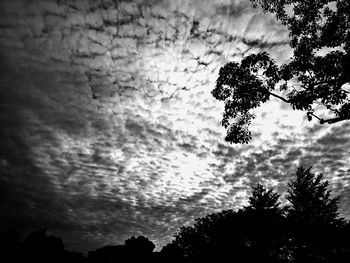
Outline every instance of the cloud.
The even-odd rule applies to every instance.
[[[224,130],[219,126],[223,105],[212,98],[211,93],[220,67],[229,61],[238,61],[247,54],[267,50],[279,63],[290,57],[286,30],[273,18],[255,9],[246,1],[78,1],[73,2],[47,1],[2,1],[0,5],[1,87],[0,168],[3,175],[0,181],[4,201],[1,205],[6,224],[14,223],[25,231],[42,226],[62,236],[70,248],[91,249],[109,243],[121,243],[132,235],[147,235],[157,243],[157,248],[166,243],[181,225],[190,223],[194,218],[223,209],[236,208],[246,204],[250,185],[262,182],[283,192],[298,164],[314,165],[316,171],[325,172],[335,192],[345,196],[348,188],[348,124],[330,128],[306,123],[304,116],[273,101],[257,111],[257,117],[252,128],[255,138],[249,146],[231,145],[224,142]],[[345,197],[341,207],[344,212],[350,203]]]

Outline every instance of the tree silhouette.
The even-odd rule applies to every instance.
[[[286,243],[283,230],[285,228],[284,223],[284,211],[280,206],[279,200],[279,195],[272,190],[268,190],[260,184],[252,188],[252,195],[249,199],[249,205],[237,211],[228,210],[218,213],[210,214],[202,218],[197,218],[193,226],[181,227],[180,232],[175,235],[175,239],[173,245],[182,250],[185,259],[190,262],[201,262],[210,260],[221,262],[228,258],[234,258],[236,262],[287,262]]]
[[[90,251],[88,255],[87,261],[93,263],[97,262],[101,263],[114,262],[140,262],[142,261],[149,262],[153,260],[153,250],[156,246],[147,237],[143,236],[139,236],[137,237],[133,236],[126,240],[124,245],[120,245],[112,246],[114,245],[109,245],[99,248],[94,251]]]
[[[289,218],[307,224],[314,224],[318,223],[331,224],[338,224],[340,219],[339,218],[338,205],[339,197],[333,198],[331,196],[331,190],[327,189],[329,184],[328,181],[323,181],[323,174],[315,174],[311,172],[311,167],[307,168],[299,167],[296,173],[296,178],[287,185],[289,186],[287,199],[291,204],[288,214]]]
[[[173,263],[183,262],[184,258],[183,251],[177,244],[173,243],[169,243],[162,248],[160,252],[161,256],[162,262],[171,262],[169,263],[175,262]]]
[[[310,122],[314,117],[322,124],[326,123],[330,124],[350,119],[350,101],[348,88],[350,80],[350,29],[349,25],[350,17],[350,4],[348,0],[331,1],[327,0],[299,1],[295,0],[251,0],[255,6],[261,6],[264,11],[272,13],[289,29],[290,45],[294,52],[293,56],[289,62],[280,66],[265,52],[257,54],[251,54],[242,59],[241,63],[231,62],[220,69],[219,76],[216,83],[216,87],[212,90],[212,95],[218,100],[224,101],[225,105],[222,122],[222,126],[228,130],[225,140],[234,143],[248,143],[251,139],[251,133],[248,128],[255,116],[251,111],[273,97],[291,105],[293,109],[305,111]],[[316,108],[328,110],[329,117],[325,118],[317,115]]]
[[[21,257],[22,261],[27,260],[35,262],[58,262],[62,261],[63,256],[64,252],[64,247],[62,239],[58,237],[52,236],[48,236],[45,229],[38,229],[40,230],[30,233],[28,236],[21,244],[20,250],[21,252]]]
[[[138,252],[144,254],[152,253],[152,252],[155,247],[155,246],[152,241],[151,241],[146,237],[142,236],[138,236],[138,237],[133,236],[125,241],[125,249],[134,252]]]
[[[249,205],[244,209],[246,214],[248,226],[246,230],[248,239],[250,243],[250,250],[252,250],[251,257],[253,262],[288,262],[289,251],[287,247],[287,240],[285,228],[285,209],[281,208],[279,200],[280,195],[272,190],[273,189],[267,190],[262,184],[258,184],[252,188],[252,194],[249,200]]]
[[[125,241],[125,246],[124,244],[125,252],[125,262],[138,262],[143,261],[147,262],[151,261],[153,255],[152,254],[153,250],[155,247],[154,243],[144,236],[139,236],[137,237],[133,236]]]
[[[249,205],[236,211],[226,210],[219,213],[210,214],[196,219],[193,225],[180,228],[171,245],[167,250],[172,251],[186,262],[207,262],[212,261],[223,262],[228,258],[235,262],[305,263],[348,262],[350,258],[350,245],[349,240],[350,224],[338,216],[338,198],[331,197],[331,191],[327,189],[329,183],[323,180],[322,175],[317,175],[311,172],[311,167],[307,169],[301,167],[297,169],[295,178],[288,185],[287,198],[291,204],[282,207],[279,201],[280,195],[274,191],[266,189],[263,185],[259,184],[253,187],[249,199]]]
[[[311,172],[311,166],[307,169],[300,167],[297,171],[295,179],[289,183],[289,186],[287,198],[291,204],[288,211],[288,218],[291,231],[291,236],[292,257],[295,262],[334,262],[335,252],[339,250],[337,243],[338,236],[336,231],[343,225],[344,220],[338,216],[338,204],[339,198],[331,198],[331,191],[327,189],[328,185],[328,181],[322,181],[323,177],[321,174],[317,175]]]
[[[272,211],[276,213],[282,213],[280,209],[279,194],[274,192],[271,188],[271,190],[266,190],[262,184],[257,184],[256,186],[252,187],[252,195],[249,199],[249,206],[246,208],[251,209],[257,211]]]
[[[197,218],[192,226],[181,227],[179,232],[175,236],[175,240],[173,241],[173,245],[181,249],[186,262],[205,262],[213,261],[224,262],[225,259],[234,257],[238,263],[239,262],[248,255],[247,248],[247,243],[245,238],[243,229],[246,229],[246,223],[247,221],[242,210],[235,212],[231,210],[226,210],[219,213],[213,213],[201,218]]]

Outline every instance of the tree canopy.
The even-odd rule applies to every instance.
[[[222,122],[222,126],[228,131],[225,140],[234,143],[248,143],[251,139],[251,133],[249,129],[252,119],[256,117],[251,111],[266,102],[272,97],[290,105],[295,110],[305,111],[309,122],[314,118],[318,120],[320,124],[331,124],[350,119],[350,98],[349,94],[350,72],[350,2],[346,0],[331,1],[327,0],[251,0],[255,7],[260,6],[264,12],[272,12],[289,31],[290,46],[293,50],[293,57],[286,63],[279,65],[271,58],[267,52],[263,52],[246,56],[239,62],[231,62],[222,67],[219,72],[219,76],[216,82],[216,86],[212,91],[212,95],[218,100],[224,101],[225,105]],[[319,115],[321,109],[327,110],[327,116]]]
[[[279,210],[280,203],[278,202],[280,196],[271,189],[269,190],[265,189],[263,185],[262,184],[258,184],[252,188],[252,195],[249,199],[249,204],[248,208],[250,208],[254,210],[261,211],[267,210],[268,211],[274,211]]]
[[[315,174],[311,172],[311,167],[307,168],[299,167],[293,180],[288,185],[288,193],[286,197],[290,204],[288,211],[287,217],[289,229],[290,253],[295,262],[339,262],[339,252],[342,245],[337,240],[343,236],[338,233],[344,230],[344,219],[339,217],[338,208],[339,197],[331,197],[331,192],[328,188],[328,181],[324,181],[322,174]]]
[[[322,175],[311,173],[311,167],[307,169],[299,167],[294,178],[288,183],[287,199],[290,203],[282,207],[279,201],[280,195],[273,190],[267,190],[261,183],[253,187],[248,205],[236,211],[228,210],[208,215],[201,218],[197,218],[192,226],[181,227],[180,232],[175,235],[175,240],[171,243],[172,249],[176,248],[177,255],[182,255],[185,260],[182,262],[194,262],[223,261],[228,258],[238,262],[269,262],[282,263],[293,262],[297,263],[348,262],[350,249],[349,244],[344,240],[348,240],[348,229],[350,224],[338,216],[338,198],[331,197],[331,192],[328,188],[328,182],[323,179]]]
[[[338,207],[339,197],[335,198],[331,197],[331,192],[328,188],[328,181],[323,181],[323,175],[319,174],[317,175],[311,172],[311,167],[307,169],[300,167],[296,173],[296,178],[289,183],[287,199],[291,204],[289,211],[289,216],[295,220],[302,221],[309,224],[321,223],[322,224],[336,224],[339,222],[338,215]]]

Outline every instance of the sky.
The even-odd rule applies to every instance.
[[[304,113],[296,111],[274,99],[254,112],[257,116],[252,125],[253,141],[242,146],[224,142],[225,130],[220,125],[224,105],[211,96],[220,67],[231,61],[239,61],[248,54],[266,51],[279,63],[287,61],[293,55],[288,45],[288,33],[272,15],[263,13],[244,0],[101,1],[45,1],[0,1],[0,230],[13,226],[25,233],[44,227],[51,233],[62,237],[66,247],[81,251],[95,249],[107,244],[121,244],[131,236],[145,235],[155,243],[157,250],[170,241],[181,226],[191,224],[195,218],[226,209],[237,209],[247,204],[251,186],[259,182],[283,195],[298,166],[313,166],[312,171],[323,174],[328,181],[333,194],[341,197],[340,210],[342,216],[350,219],[350,122],[342,122],[331,125],[308,122]]]

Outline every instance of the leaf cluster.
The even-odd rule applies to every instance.
[[[239,62],[231,62],[221,67],[215,88],[211,91],[214,98],[225,102],[225,107],[222,122],[222,126],[227,129],[226,141],[233,143],[248,143],[251,139],[249,127],[254,116],[251,111],[267,101],[273,96],[288,104],[295,110],[301,110],[306,112],[308,120],[315,118],[319,120],[321,124],[328,123],[333,123],[350,119],[349,102],[350,104],[349,92],[345,87],[350,84],[350,2],[346,0],[331,1],[327,0],[315,0],[311,1],[295,0],[251,0],[256,7],[260,6],[264,12],[269,12],[275,14],[277,19],[289,30],[290,46],[293,50],[293,56],[289,62],[281,65],[276,65],[275,61],[265,52],[257,54],[251,54],[245,57]],[[328,111],[330,117],[326,119],[316,116],[320,106]]]

